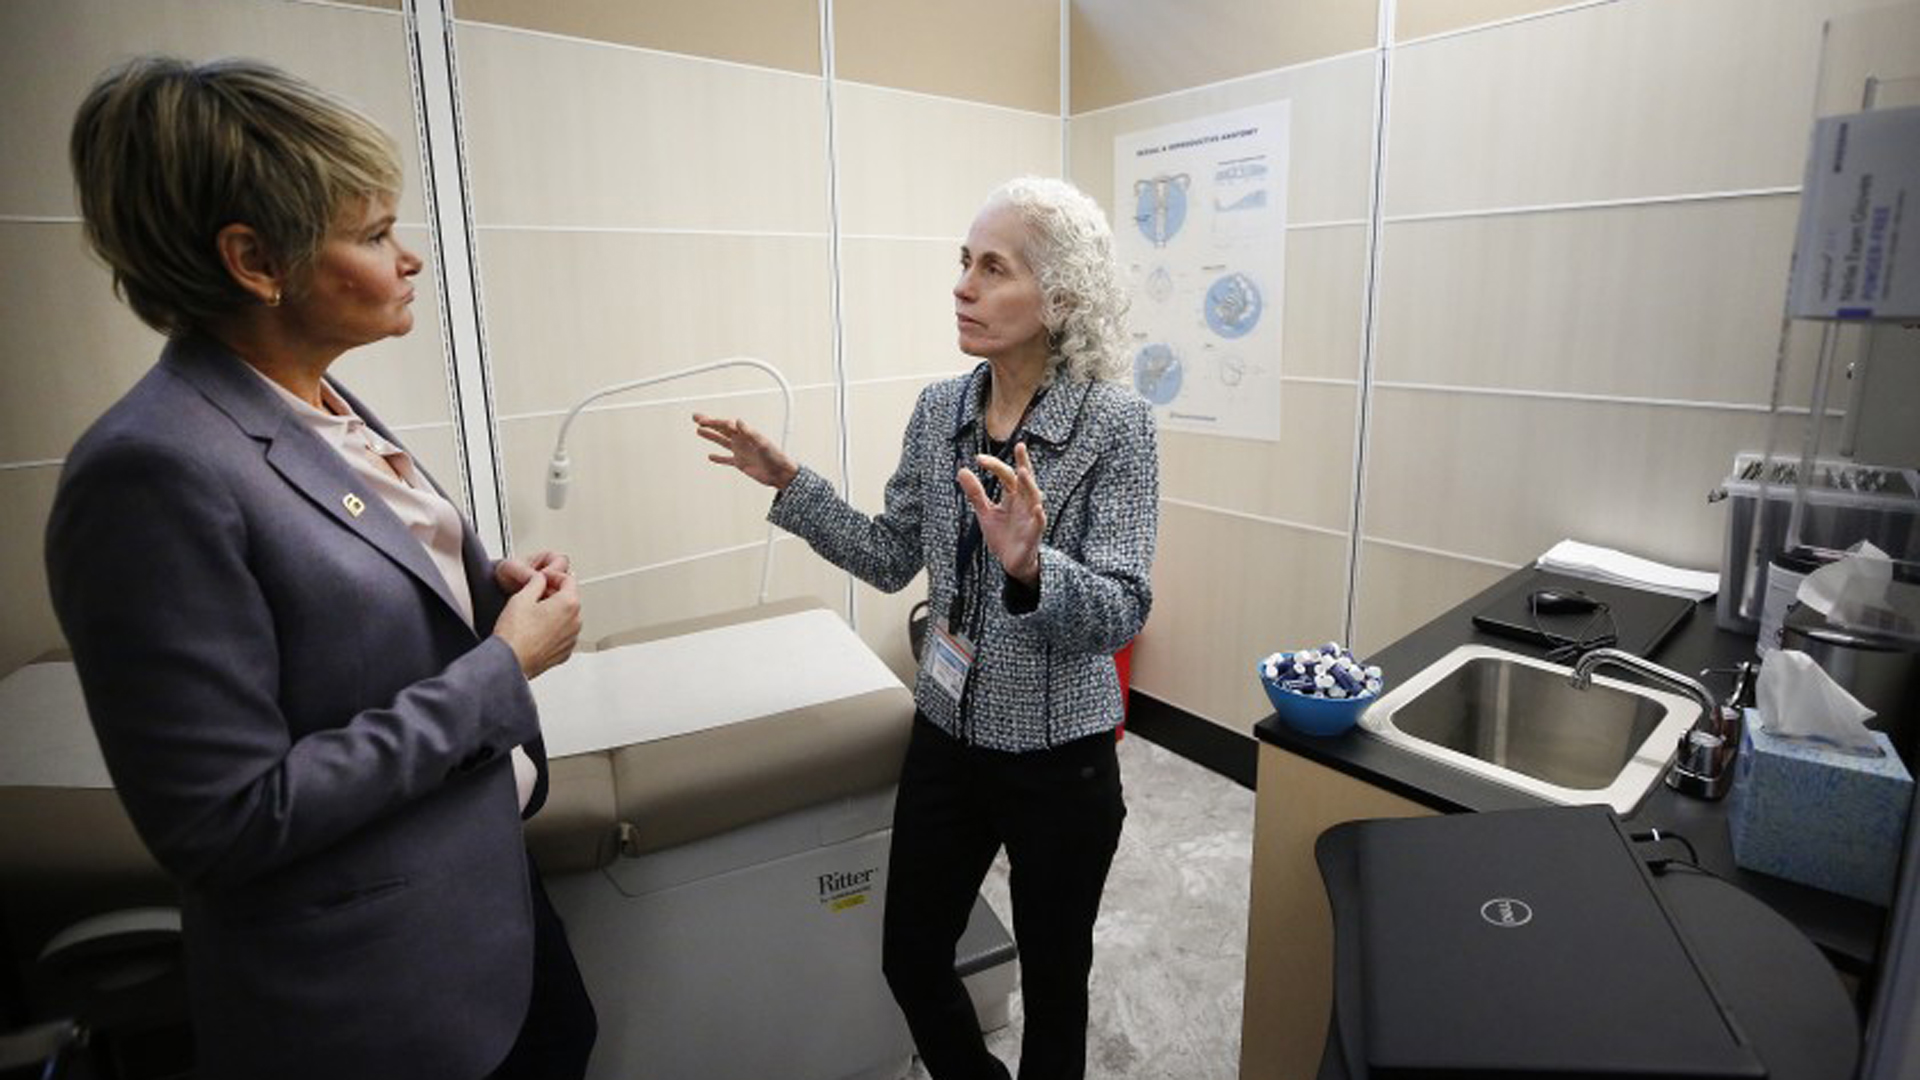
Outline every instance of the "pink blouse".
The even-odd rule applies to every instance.
[[[465,621],[472,628],[474,620],[473,604],[461,554],[464,524],[456,508],[419,473],[407,451],[381,436],[353,411],[348,402],[323,378],[320,391],[326,410],[317,409],[250,365],[248,366],[290,406],[300,423],[339,453],[358,476],[367,483],[425,548],[448,587]],[[521,809],[527,806],[538,772],[522,748],[515,747],[512,758]]]

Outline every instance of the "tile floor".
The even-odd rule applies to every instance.
[[[1238,1071],[1254,798],[1251,791],[1142,738],[1129,735],[1118,748],[1129,813],[1096,926],[1089,1041],[1088,1080],[1233,1080]],[[1011,1003],[1011,1024],[988,1036],[988,1046],[1012,1068],[1017,1066],[1022,1003],[1016,990]],[[1004,856],[990,873],[982,891],[1006,924],[1011,925]],[[907,1080],[926,1080],[926,1073],[916,1058]]]

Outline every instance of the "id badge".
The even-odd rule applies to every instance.
[[[952,634],[947,630],[944,620],[929,627],[931,632],[927,638],[926,663],[929,674],[935,684],[957,703],[961,697],[974,656],[974,648],[964,636]]]

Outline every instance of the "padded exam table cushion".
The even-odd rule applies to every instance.
[[[742,644],[765,645],[761,632],[783,625],[810,644],[838,652],[854,669],[833,686],[860,688],[845,697],[817,687],[802,696],[825,698],[757,716],[739,717],[720,709],[721,723],[692,718],[712,702],[677,702],[673,716],[635,723],[635,741],[553,758],[548,806],[528,824],[528,843],[545,873],[573,872],[605,866],[617,854],[636,856],[687,843],[838,798],[874,791],[896,783],[910,733],[914,707],[911,695],[833,613],[813,599],[798,599],[617,633],[601,639],[592,655],[597,663],[654,643],[703,641],[708,652],[694,655],[701,681],[716,699],[739,687],[740,672],[756,658],[736,654]],[[550,714],[543,701],[543,725],[550,729],[549,745],[567,746],[566,717]],[[797,653],[786,662],[819,666],[816,659]],[[669,704],[650,694],[645,706],[657,710]],[[727,629],[766,623],[728,636]],[[646,737],[664,723],[665,737]],[[777,668],[780,657],[762,657]]]

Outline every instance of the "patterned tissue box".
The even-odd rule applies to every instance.
[[[1876,759],[1849,755],[1807,741],[1773,736],[1758,724],[1758,714],[1749,708],[1735,778],[1729,798],[1729,822],[1736,864],[1742,867],[1882,905],[1891,902],[1914,782],[1884,734],[1873,732],[1884,754]]]

